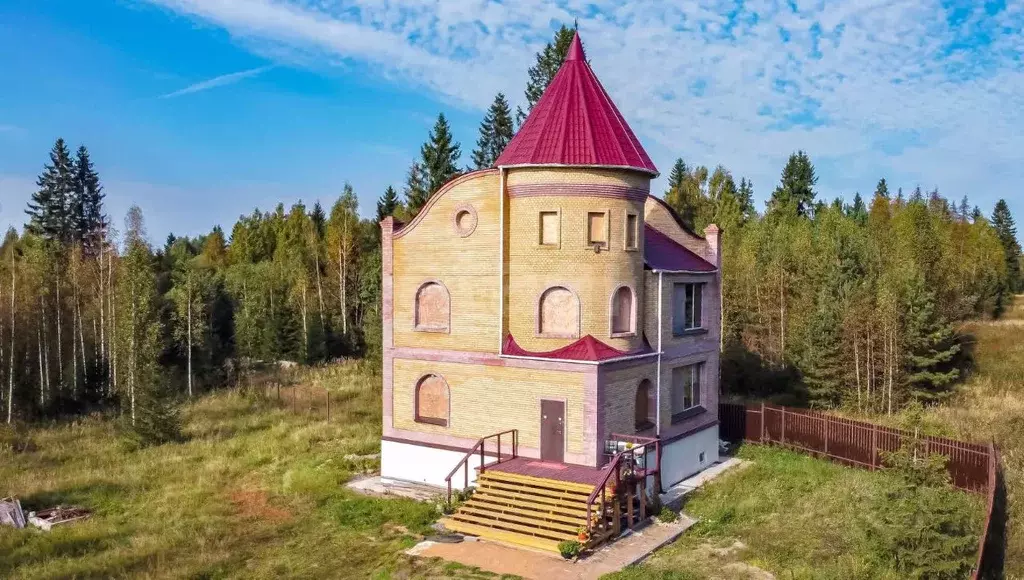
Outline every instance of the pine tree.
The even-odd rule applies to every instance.
[[[808,216],[813,208],[816,194],[814,187],[817,181],[814,168],[809,158],[805,152],[799,151],[790,156],[783,170],[779,186],[775,189],[769,202],[769,209],[777,211],[788,211],[800,216]]]
[[[477,147],[472,153],[475,169],[482,169],[492,167],[514,135],[513,122],[509,105],[504,94],[499,92],[495,98],[479,128],[480,135],[477,142]]]
[[[398,206],[397,194],[392,186],[388,186],[383,195],[378,199],[376,209],[376,222],[379,223],[389,216],[393,216]]]
[[[410,219],[416,216],[429,199],[430,193],[428,189],[427,175],[423,165],[418,162],[414,162],[411,166],[407,175],[406,187],[404,191],[405,201],[405,207],[409,214]]]
[[[539,100],[563,63],[570,47],[576,28],[571,29],[563,25],[556,32],[552,41],[546,44],[544,48],[536,54],[536,62],[528,71],[529,78],[525,92],[527,107],[525,113],[521,108],[517,110],[517,123],[521,124]]]
[[[1005,199],[1000,199],[994,209],[991,222],[994,229],[1004,250],[1007,274],[1007,287],[1010,292],[1018,292],[1022,289],[1021,278],[1021,247],[1018,241],[1014,220]]]
[[[461,153],[459,142],[455,142],[448,122],[443,113],[440,113],[426,143],[421,148],[422,165],[426,173],[427,199],[431,196],[445,184],[459,174],[458,164]]]
[[[69,214],[69,204],[74,194],[75,184],[74,164],[71,159],[71,155],[63,139],[58,138],[50,153],[50,162],[44,166],[44,170],[37,180],[37,191],[33,193],[26,212],[30,218],[28,230],[49,240],[68,242],[71,238],[72,226]]]

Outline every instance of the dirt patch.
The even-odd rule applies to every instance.
[[[235,506],[241,516],[245,518],[250,518],[281,522],[282,521],[289,521],[292,517],[291,513],[281,508],[271,505],[267,493],[262,490],[239,490],[231,493],[230,500]]]

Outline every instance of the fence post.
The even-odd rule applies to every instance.
[[[829,454],[829,434],[831,421],[831,417],[825,416],[823,418],[825,424],[824,447],[826,456],[830,455]]]
[[[760,443],[764,444],[765,438],[765,421],[766,423],[765,405],[763,401],[761,403],[760,428]]]
[[[326,407],[327,421],[329,424],[330,420],[330,394],[329,390],[326,390]]]
[[[877,426],[872,423],[871,444],[871,460],[870,467],[872,471],[875,470],[876,463],[877,447]]]
[[[782,414],[781,425],[781,444],[785,446],[786,430],[786,407],[782,405],[781,410]]]

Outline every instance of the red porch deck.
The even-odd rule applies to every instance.
[[[600,483],[603,473],[603,469],[585,466],[552,462],[547,462],[536,459],[521,457],[516,457],[486,467],[486,471],[496,471],[561,481],[594,485]]]

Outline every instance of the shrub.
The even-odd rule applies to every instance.
[[[678,520],[679,517],[678,514],[667,507],[663,507],[657,516],[658,520],[663,523],[672,523]]]
[[[579,556],[582,550],[582,544],[575,540],[560,541],[557,547],[560,553],[564,559],[573,559]]]

